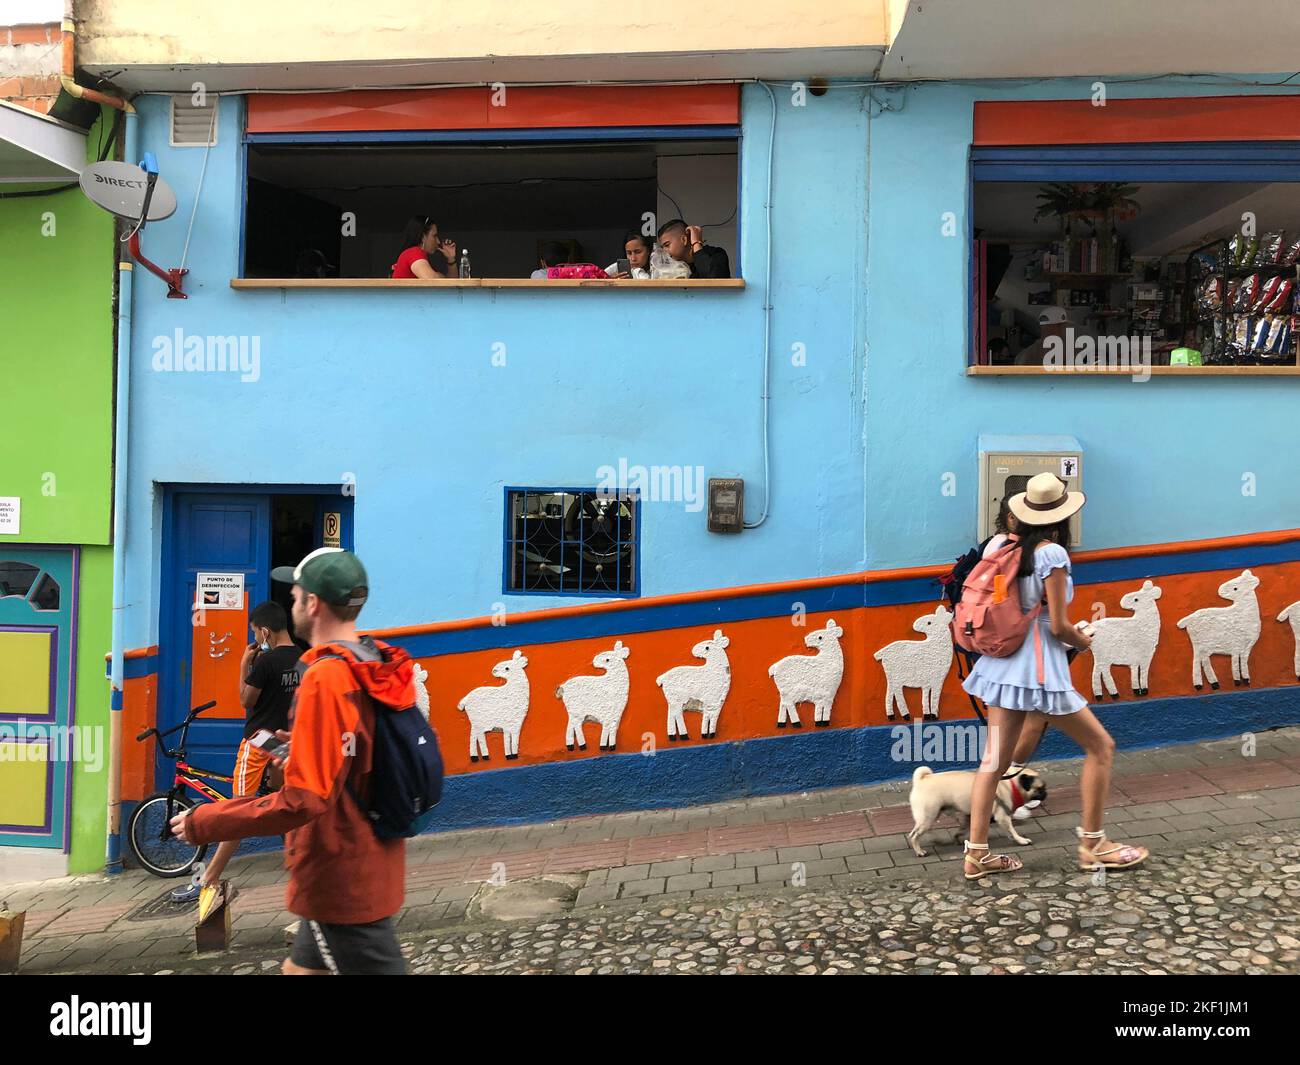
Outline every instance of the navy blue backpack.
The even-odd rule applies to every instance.
[[[363,802],[349,778],[344,786],[366,815],[377,838],[384,841],[417,836],[432,822],[434,810],[442,795],[444,769],[436,734],[416,704],[397,710],[371,699],[374,716],[372,764],[369,803]],[[321,659],[341,656],[324,654]]]

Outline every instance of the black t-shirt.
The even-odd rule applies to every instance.
[[[731,274],[728,255],[724,249],[713,246],[703,245],[694,255],[690,265],[692,278],[730,278]]]
[[[248,738],[260,729],[287,730],[289,710],[299,682],[298,661],[301,653],[295,645],[275,646],[268,652],[259,653],[249,674],[246,684],[261,690],[256,703],[249,711],[243,737]]]

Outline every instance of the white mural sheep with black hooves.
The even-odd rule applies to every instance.
[[[904,721],[911,718],[903,689],[907,687],[920,688],[923,718],[938,718],[940,693],[951,666],[953,655],[953,644],[950,624],[953,614],[940,604],[933,613],[922,615],[913,622],[913,629],[924,634],[923,640],[898,640],[878,650],[873,657],[882,663],[887,682],[885,711],[888,718],[893,718],[895,705]]]
[[[1291,604],[1280,613],[1277,618],[1278,622],[1289,621],[1294,636],[1295,644],[1293,666],[1297,679],[1300,680],[1300,601]]]
[[[594,657],[592,665],[607,672],[599,676],[582,675],[570,678],[556,688],[555,696],[564,703],[568,717],[565,742],[568,750],[586,750],[583,723],[590,720],[601,726],[599,746],[602,750],[613,750],[616,744],[618,727],[627,705],[630,683],[626,660],[631,651],[617,640],[613,648]]]
[[[701,737],[706,739],[715,737],[717,721],[730,688],[731,674],[726,649],[730,640],[718,628],[710,639],[696,643],[691,652],[694,657],[704,660],[704,666],[684,665],[673,668],[656,678],[656,684],[662,689],[667,705],[667,734],[670,741],[690,738],[682,715],[684,711],[699,711],[701,715]]]
[[[1093,656],[1092,685],[1094,698],[1103,699],[1103,685],[1112,698],[1120,698],[1111,671],[1115,665],[1129,667],[1130,683],[1134,696],[1145,696],[1149,688],[1149,668],[1159,641],[1161,618],[1156,602],[1162,595],[1161,588],[1146,580],[1141,588],[1127,593],[1120,600],[1120,607],[1134,612],[1131,617],[1104,617],[1092,623],[1093,635],[1090,650]]]
[[[1261,632],[1260,612],[1255,590],[1261,581],[1248,570],[1219,586],[1218,594],[1231,602],[1231,606],[1203,608],[1179,620],[1176,627],[1187,631],[1192,644],[1193,658],[1192,669],[1193,685],[1198,691],[1202,688],[1202,671],[1208,678],[1212,689],[1219,689],[1219,684],[1210,662],[1213,654],[1229,654],[1234,684],[1250,686],[1248,658]]]
[[[824,628],[809,633],[803,642],[816,652],[811,655],[792,655],[781,659],[769,668],[768,674],[776,684],[780,699],[777,727],[784,728],[788,719],[794,728],[803,727],[796,710],[797,703],[806,702],[813,704],[814,724],[818,727],[828,727],[833,703],[843,676],[844,662],[839,641],[845,631],[830,618]]]
[[[495,731],[502,732],[505,758],[509,760],[517,759],[519,736],[529,708],[530,685],[525,671],[529,660],[517,649],[511,658],[497,663],[491,671],[493,676],[504,679],[505,684],[476,687],[457,704],[457,709],[466,713],[470,728],[469,754],[471,762],[490,759],[485,734]]]

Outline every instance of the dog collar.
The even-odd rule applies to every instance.
[[[1021,793],[1016,781],[1014,779],[1010,781],[1010,787],[1012,799],[1012,812],[1024,805],[1024,798]]]

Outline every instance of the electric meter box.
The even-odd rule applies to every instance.
[[[978,439],[980,504],[978,516],[981,540],[994,534],[996,518],[1003,499],[1025,491],[1028,480],[1039,473],[1050,472],[1062,479],[1070,491],[1083,491],[1081,446],[1075,437],[1062,435],[1022,436],[980,434]],[[1076,547],[1082,544],[1080,511],[1069,519],[1071,546]]]

